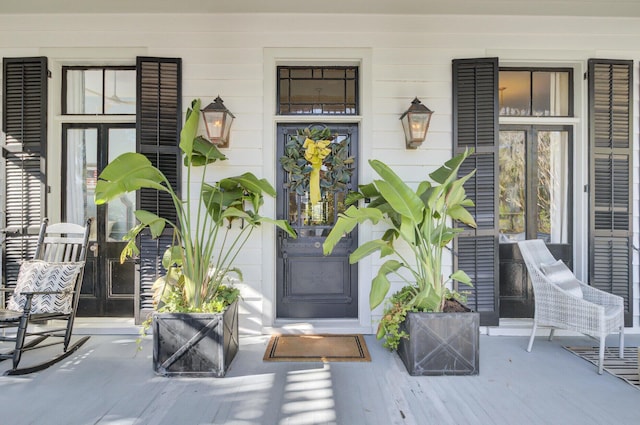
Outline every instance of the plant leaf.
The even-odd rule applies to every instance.
[[[209,140],[201,136],[197,136],[193,143],[191,160],[191,164],[195,166],[201,166],[210,164],[220,160],[227,160],[227,158],[224,154],[220,152],[216,145]],[[185,156],[184,159],[184,165],[189,167],[189,157]]]
[[[152,164],[144,155],[132,152],[128,152],[119,156],[106,166],[99,176],[94,195],[96,205],[104,204],[124,194],[144,188],[151,188],[166,192],[171,190],[162,184],[168,184],[166,177],[156,168]]]
[[[368,241],[361,245],[354,251],[350,254],[349,259],[350,263],[354,264],[369,255],[375,252],[388,248],[389,243],[379,239],[378,240]]]
[[[390,283],[387,277],[389,273],[395,272],[400,268],[404,266],[402,263],[396,260],[387,260],[380,268],[376,277],[372,280],[372,284],[370,292],[370,309],[374,309],[383,302],[390,288]]]
[[[473,287],[471,279],[463,270],[457,270],[452,274],[450,275],[450,279],[455,280],[462,283],[467,285]]]
[[[258,179],[253,173],[245,173],[241,175],[220,180],[221,187],[225,187],[228,183],[232,182],[239,185],[247,191],[253,194],[266,194],[272,197],[276,197],[276,189],[265,179]]]
[[[257,221],[262,222],[269,223],[274,225],[283,230],[290,236],[293,238],[297,238],[297,234],[295,230],[291,227],[288,221],[280,219],[281,220],[270,219],[272,218],[260,216]]]
[[[152,238],[156,238],[160,236],[164,229],[166,224],[166,220],[148,211],[144,210],[138,210],[134,212],[135,217],[146,227],[150,227],[149,228],[151,232]]]
[[[196,136],[198,130],[201,101],[200,99],[193,99],[190,110],[188,107],[186,114],[185,121],[181,131],[179,146],[185,157],[185,163],[189,165],[192,161],[193,147]]]
[[[375,180],[374,183],[380,193],[394,210],[398,213],[413,220],[416,224],[422,220],[422,213],[424,205],[416,193],[409,188],[400,177],[395,174],[387,165],[377,160],[370,160],[369,162],[374,170],[384,179],[382,180]]]
[[[340,240],[344,234],[348,233],[359,223],[363,223],[370,220],[373,224],[377,224],[383,217],[382,213],[378,210],[374,208],[358,208],[354,206],[350,206],[345,212],[339,215],[338,219],[323,244],[323,251],[324,255],[330,255],[335,246]]]
[[[458,204],[448,209],[448,215],[452,218],[461,222],[469,226],[474,228],[476,227],[476,223],[472,215],[462,205]]]

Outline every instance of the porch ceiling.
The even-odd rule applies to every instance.
[[[522,15],[618,17],[640,17],[640,1],[636,0],[445,0],[333,0],[311,1],[289,0],[128,0],[68,0],[54,2],[50,0],[1,0],[0,5],[0,14],[59,13],[195,13],[211,12],[232,13],[347,13],[388,14],[460,14],[483,15]]]

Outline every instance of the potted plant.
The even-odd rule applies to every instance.
[[[463,294],[452,287],[454,281],[471,286],[471,280],[463,270],[457,270],[445,280],[442,275],[443,252],[462,228],[452,226],[453,219],[475,228],[475,220],[466,208],[474,205],[471,199],[467,198],[463,185],[475,171],[458,179],[459,166],[474,151],[468,150],[448,161],[428,176],[434,181],[421,181],[413,191],[390,167],[378,160],[369,160],[370,165],[381,178],[367,185],[361,185],[358,192],[350,196],[348,202],[354,204],[363,199],[370,200],[366,206],[351,205],[339,218],[323,245],[325,255],[330,253],[343,235],[360,223],[369,222],[376,224],[383,221],[388,227],[381,238],[364,243],[349,256],[352,264],[377,251],[381,257],[394,256],[382,264],[372,282],[370,293],[370,309],[374,309],[384,302],[391,287],[389,275],[393,274],[404,282],[404,286],[387,300],[377,332],[378,339],[385,338],[385,346],[398,352],[411,375],[478,374],[479,314],[472,312],[458,301],[464,300]]]
[[[264,223],[275,224],[293,237],[295,233],[286,221],[267,218],[258,214],[265,195],[275,197],[277,191],[264,179],[259,179],[251,173],[225,178],[213,184],[207,183],[207,171],[211,163],[227,159],[208,139],[197,135],[200,116],[200,100],[196,99],[187,111],[179,145],[183,155],[187,182],[184,198],[180,198],[165,176],[144,156],[138,153],[124,153],[111,162],[101,173],[95,191],[95,203],[103,204],[125,193],[145,188],[149,188],[168,193],[174,202],[177,220],[173,222],[148,211],[140,210],[134,212],[139,224],[129,230],[124,239],[128,242],[121,255],[121,260],[139,253],[136,243],[137,236],[147,228],[154,238],[160,236],[167,225],[173,229],[173,243],[163,256],[162,263],[168,273],[156,281],[156,312],[152,315],[154,370],[162,375],[223,376],[238,350],[238,303],[239,291],[228,284],[233,278],[242,278],[241,271],[234,266],[234,261],[256,228]],[[197,174],[192,170],[196,167],[203,167],[203,171]],[[192,178],[199,178],[199,185],[193,184]]]

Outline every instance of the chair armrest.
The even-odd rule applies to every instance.
[[[30,296],[37,295],[44,295],[65,294],[71,294],[75,292],[76,291],[70,290],[65,290],[61,291],[24,291],[20,293],[26,296],[32,295]]]
[[[586,301],[592,302],[596,304],[604,306],[613,305],[617,305],[624,306],[624,301],[622,297],[606,292],[589,285],[585,284],[584,282],[580,282],[580,285],[583,292],[583,296]]]

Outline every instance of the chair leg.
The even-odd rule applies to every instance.
[[[598,369],[598,374],[602,374],[603,372],[604,355],[605,349],[605,337],[601,335],[600,340],[599,354]]]
[[[16,343],[15,348],[13,354],[13,369],[16,369],[21,359],[22,354],[24,349],[24,343],[26,336],[26,331],[28,323],[28,315],[24,314],[20,319],[19,325],[17,329],[16,338]]]
[[[552,341],[553,337],[554,337],[555,329],[556,328],[551,328],[550,333],[548,339],[550,341]]]
[[[527,350],[527,352],[531,352],[537,328],[537,322],[534,321],[531,334],[528,345]]]
[[[73,323],[73,317],[71,317],[67,319],[67,325],[64,338],[63,347],[64,352],[66,352],[68,348],[71,339]]]
[[[619,357],[620,359],[624,359],[624,326],[623,324],[620,328],[619,337]]]

